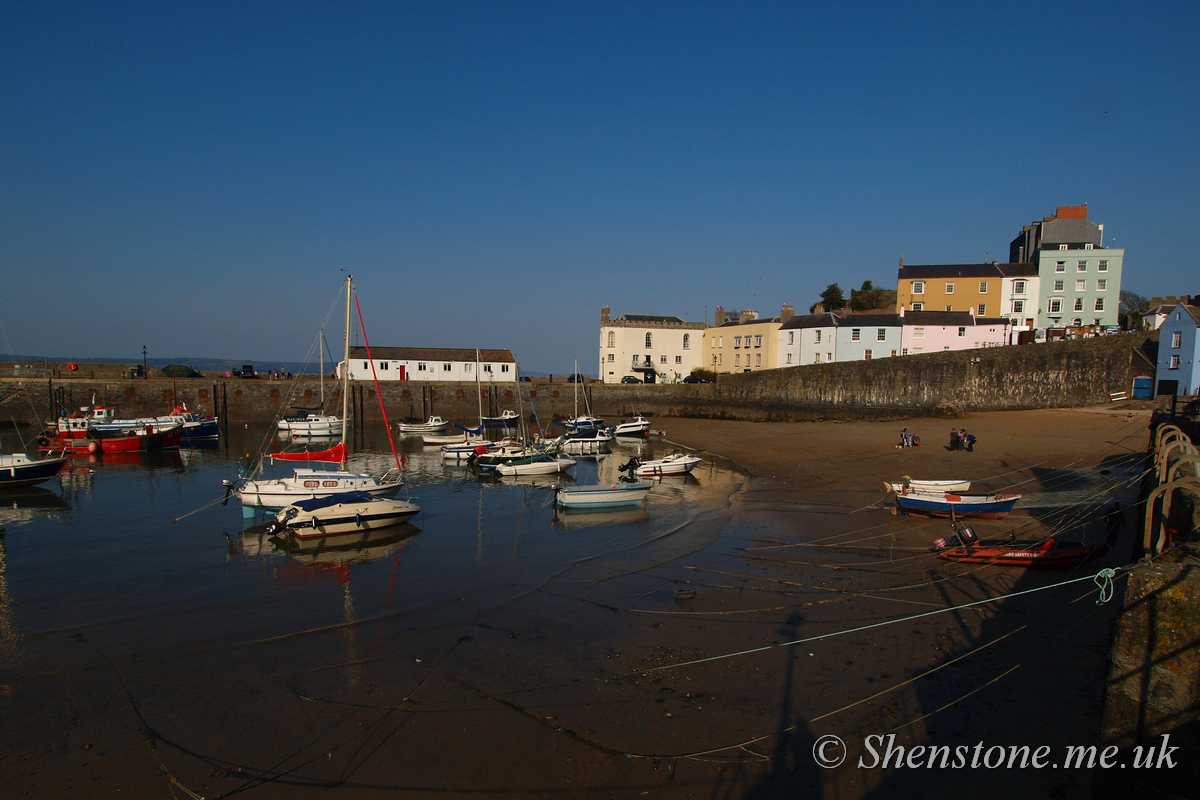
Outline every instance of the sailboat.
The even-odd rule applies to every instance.
[[[279,510],[299,501],[354,491],[366,492],[377,497],[393,497],[403,485],[398,469],[390,470],[382,478],[369,474],[347,472],[343,459],[340,470],[295,469],[292,477],[255,480],[245,479],[238,485],[226,480],[227,497],[232,493],[242,502],[244,515],[253,516],[255,508]],[[345,350],[342,373],[342,422],[346,419],[348,412],[348,386],[352,276],[347,276],[346,285]],[[344,458],[346,434],[344,424],[341,433],[341,446],[340,455]]]
[[[324,348],[323,343],[323,331],[318,332],[318,346],[320,354],[320,364],[319,371],[321,406],[314,408],[293,407],[305,413],[286,417],[278,421],[277,426],[279,430],[291,433],[295,438],[304,437],[338,436],[343,434],[344,424],[343,418],[333,415],[313,413],[324,409],[325,399],[323,385],[324,370],[323,363]]]
[[[578,416],[579,380],[574,380],[574,416],[570,419],[556,423],[567,427],[575,432],[586,431],[593,431],[603,427],[604,420],[591,415],[590,407],[585,390],[585,406],[587,413],[583,416]],[[578,363],[576,359],[574,375],[578,376]]]

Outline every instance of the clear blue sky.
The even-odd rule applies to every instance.
[[[348,270],[354,274],[372,345],[510,348],[530,372],[595,371],[600,309],[701,319],[718,305],[774,315],[785,302],[806,311],[829,282],[895,286],[897,263],[955,263],[1002,259],[1020,227],[1067,204],[1088,203],[1108,242],[1127,249],[1123,287],[1147,296],[1200,292],[1197,252],[1200,8],[1195,2],[1110,3],[363,3],[4,3],[0,5],[0,317],[12,352],[73,358],[106,357],[206,357],[263,362],[303,359]],[[329,340],[339,349],[339,313]]]

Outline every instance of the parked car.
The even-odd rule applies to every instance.
[[[232,370],[232,376],[242,378],[256,378],[257,374],[252,364],[245,364],[239,369]]]
[[[642,380],[636,377],[637,376],[627,375],[622,377],[621,382],[627,384],[638,384],[642,383]]]
[[[578,373],[573,374],[568,377],[568,382],[573,383],[586,383],[588,378]]]
[[[683,380],[684,383],[692,384],[703,383],[709,383],[710,381],[704,378],[694,375],[687,375]]]
[[[531,377],[522,375],[518,378],[519,382],[532,382],[532,381]]]

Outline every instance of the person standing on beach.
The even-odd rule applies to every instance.
[[[952,428],[950,434],[950,440],[948,448],[951,451],[955,451],[959,449],[959,435],[958,430]]]

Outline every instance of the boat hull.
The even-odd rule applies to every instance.
[[[643,501],[651,489],[651,483],[627,483],[614,485],[554,487],[556,504],[565,508],[609,508],[638,505]]]
[[[564,458],[550,458],[548,459],[518,459],[496,466],[496,472],[503,476],[551,474],[564,472],[572,467],[577,463],[574,459]]]
[[[99,444],[101,453],[117,453],[178,448],[182,438],[182,425],[177,425],[171,428],[159,428],[153,432],[127,430],[123,432],[107,432],[98,436],[94,434],[91,438]]]
[[[906,479],[905,482],[887,483],[888,490],[896,492],[913,491],[929,493],[950,492],[954,493],[970,491],[971,480],[922,480]]]
[[[904,512],[938,517],[1000,519],[1006,517],[1020,497],[1020,495],[968,496],[909,493],[897,495],[896,500],[899,508]]]
[[[962,563],[989,564],[1035,568],[1070,568],[1086,563],[1102,556],[1108,552],[1109,547],[1106,543],[1089,544],[1077,542],[1057,542],[1052,540],[1036,547],[1002,546],[995,547],[983,546],[958,547],[938,553],[941,558]]]
[[[664,457],[663,459],[639,463],[634,472],[638,477],[652,477],[689,474],[701,461],[701,457],[678,455]]]
[[[288,534],[302,540],[354,533],[362,533],[403,524],[418,514],[422,508],[410,502],[375,498],[333,504],[309,512],[291,504],[276,515],[276,525],[286,530]]]
[[[0,489],[33,486],[47,481],[56,475],[67,461],[66,457],[40,459],[38,460],[30,459],[23,454],[0,456]]]
[[[294,477],[270,480],[248,481],[234,492],[245,507],[265,509],[281,509],[298,501],[324,497],[351,491],[364,491],[378,497],[393,497],[403,485],[403,481],[383,482],[370,475],[310,470],[296,470]]]

